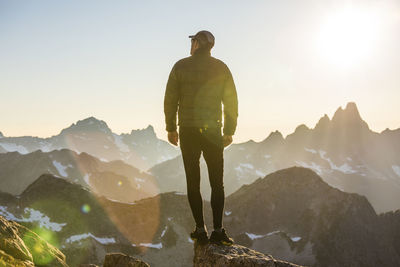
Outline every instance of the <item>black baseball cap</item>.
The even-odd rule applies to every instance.
[[[198,32],[194,35],[190,35],[189,38],[198,40],[202,45],[205,45],[210,44],[212,48],[213,47],[215,42],[215,38],[211,32],[204,30]]]

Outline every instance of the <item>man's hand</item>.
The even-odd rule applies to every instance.
[[[174,132],[168,132],[168,141],[172,144],[176,146],[178,145],[178,142],[179,136],[177,131],[172,131]]]
[[[230,135],[223,135],[223,143],[224,147],[225,147],[231,144],[232,142],[232,136]]]

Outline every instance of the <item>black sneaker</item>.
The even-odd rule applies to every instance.
[[[209,241],[207,233],[208,232],[204,230],[199,232],[197,227],[193,232],[190,233],[190,237],[193,241],[197,241],[199,243],[197,244],[203,245],[207,244]]]
[[[234,240],[232,238],[228,237],[224,228],[223,227],[221,232],[213,231],[210,237],[210,242],[214,244],[221,245],[231,246],[234,242]]]

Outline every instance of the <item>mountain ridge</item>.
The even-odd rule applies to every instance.
[[[400,152],[400,130],[387,131],[383,134],[373,132],[362,118],[354,102],[349,102],[344,110],[341,106],[335,113],[332,120],[325,114],[320,118],[314,128],[310,128],[303,124],[299,125],[294,132],[284,138],[279,131],[271,132],[267,138],[260,142],[245,142],[231,145],[224,150],[224,157],[225,161],[224,176],[226,195],[231,194],[244,184],[249,184],[258,178],[275,171],[295,165],[310,168],[316,172],[330,185],[343,191],[365,195],[372,204],[375,210],[382,212],[400,208],[400,161],[398,156]],[[181,164],[182,158],[180,157],[175,160],[171,160],[155,165],[149,170],[156,178],[160,185],[161,190],[175,190],[184,192],[185,188],[182,183],[185,179],[185,174]],[[207,168],[202,158],[200,159],[201,176],[206,178],[201,180],[202,193],[207,199],[210,194],[210,190],[207,184],[207,173],[202,170]],[[170,185],[164,185],[165,181],[170,181]]]
[[[79,152],[86,152],[104,160],[122,160],[142,170],[146,170],[153,165],[174,157],[179,154],[179,149],[170,144],[166,141],[158,138],[151,123],[146,128],[133,130],[129,133],[115,134],[108,126],[106,122],[92,116],[87,118],[80,120],[61,130],[59,134],[44,138],[28,136],[12,137],[6,137],[0,138],[0,153],[17,151],[22,154],[26,154],[38,150],[45,152],[66,148]]]
[[[224,226],[238,244],[285,261],[311,266],[347,266],[358,263],[364,266],[396,266],[400,261],[400,255],[395,246],[400,241],[400,212],[385,213],[378,216],[366,198],[355,193],[347,193],[332,187],[311,169],[294,166],[264,176],[250,185],[245,185],[226,198],[224,217]],[[19,198],[0,194],[0,214],[15,218],[31,228],[42,222],[44,227],[52,227],[53,232],[60,242],[61,250],[67,257],[67,263],[83,261],[100,264],[108,250],[113,249],[132,255],[136,255],[153,266],[189,266],[193,261],[192,244],[188,238],[194,224],[186,195],[178,192],[169,192],[139,200],[133,203],[123,203],[97,196],[80,186],[49,175],[41,176]],[[212,214],[209,201],[204,201],[204,211],[207,228],[212,225]]]

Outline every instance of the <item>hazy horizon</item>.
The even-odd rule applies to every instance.
[[[277,129],[284,137],[293,132],[298,125],[305,124],[311,129],[325,113],[331,118],[339,106],[344,108],[348,102],[355,102],[362,117],[373,131],[381,132],[387,128],[396,129],[400,127],[400,89],[400,34],[400,1],[335,1],[323,2],[312,0],[299,2],[286,1],[272,2],[257,1],[251,4],[237,1],[204,2],[194,8],[184,1],[161,2],[104,1],[66,2],[28,2],[0,1],[0,98],[3,102],[0,106],[0,131],[6,136],[26,136],[51,137],[73,123],[91,116],[105,121],[116,134],[126,133],[152,125],[159,139],[166,140],[163,100],[168,75],[174,63],[181,58],[189,56],[190,46],[189,35],[203,29],[210,30],[217,39],[211,55],[224,61],[231,70],[237,87],[239,106],[238,124],[232,143],[238,143],[250,140],[260,141]]]
[[[91,117],[93,117],[98,120],[103,121],[104,121],[111,130],[112,132],[120,135],[123,134],[130,134],[132,130],[143,130],[150,126],[155,126],[151,124],[141,128],[133,128],[130,130],[126,132],[115,132],[110,126],[108,122],[94,116],[88,116],[90,117],[83,118],[71,123],[67,126],[66,126],[61,129],[56,133],[49,136],[34,136],[36,137],[43,138],[47,138],[60,134],[60,132],[64,129],[69,127],[73,124],[77,123],[79,121],[87,119]],[[317,120],[313,125],[309,125],[302,123],[296,126],[292,131],[285,134],[277,128],[275,131],[268,132],[266,136],[262,137],[260,140],[256,140],[252,138],[250,138],[246,140],[233,142],[234,143],[239,143],[246,142],[250,140],[254,141],[259,142],[263,140],[268,137],[269,134],[273,132],[278,131],[282,134],[284,138],[293,133],[298,126],[302,125],[306,125],[308,128],[313,129],[318,122]],[[156,128],[154,130],[158,138],[163,140],[168,141],[168,139],[161,136],[156,132]],[[323,114],[328,116],[331,121],[334,115],[335,114],[329,115],[325,113],[326,114]],[[19,137],[17,136],[8,136],[2,132],[2,134],[6,137]],[[379,133],[383,131],[375,131],[369,127],[371,131]],[[346,105],[337,108],[346,109]],[[388,128],[383,129],[386,130],[386,129],[395,130],[400,128],[400,127],[393,129]],[[361,118],[365,121],[362,117],[361,115]],[[366,123],[368,124],[367,120]],[[322,115],[321,118],[323,117]]]

